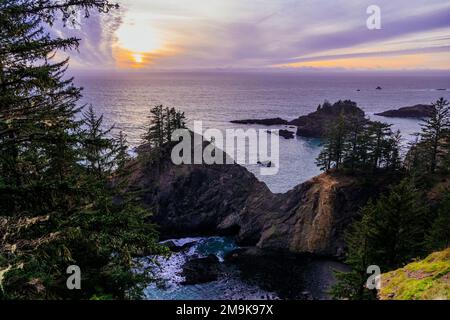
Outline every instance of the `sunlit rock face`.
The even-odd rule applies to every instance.
[[[365,178],[351,177],[335,173],[323,174],[308,181],[283,194],[274,194],[267,187],[243,167],[238,165],[173,165],[170,159],[163,159],[159,165],[150,165],[138,160],[133,163],[133,173],[128,180],[130,191],[138,191],[142,194],[141,201],[155,213],[152,220],[158,224],[163,238],[203,235],[234,235],[240,245],[255,245],[264,249],[300,253],[310,253],[334,256],[340,256],[343,252],[344,246],[343,235],[346,228],[359,213],[360,207],[364,205],[370,197],[375,197],[393,177],[378,177],[374,183],[364,183]]]

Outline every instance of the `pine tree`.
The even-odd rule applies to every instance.
[[[397,131],[387,138],[385,145],[384,158],[385,168],[390,169],[388,170],[394,171],[400,169],[402,166],[401,147],[401,143],[403,139],[400,130]]]
[[[151,148],[158,151],[163,145],[166,140],[167,136],[165,133],[166,112],[165,114],[162,104],[154,107],[150,110],[149,125],[147,131],[143,136],[144,141],[149,144]]]
[[[84,123],[84,128],[81,132],[82,137],[81,141],[83,146],[82,151],[83,160],[88,169],[99,178],[103,178],[103,174],[109,175],[114,168],[114,151],[114,141],[109,137],[114,127],[111,127],[105,130],[103,127],[103,116],[97,117],[91,105],[88,110],[83,113]]]
[[[382,166],[384,159],[385,161],[386,148],[389,148],[389,144],[385,142],[392,136],[391,126],[392,125],[376,121],[375,122],[371,122],[368,128],[369,146],[369,156],[371,167],[373,171]]]
[[[348,132],[347,136],[348,144],[346,152],[344,156],[344,161],[345,167],[350,169],[351,172],[359,168],[360,169],[364,167],[366,159],[367,148],[365,142],[365,133],[367,129],[368,119],[363,119],[353,116],[355,117],[350,117],[347,121]]]
[[[406,179],[392,188],[390,192],[387,196],[382,196],[378,202],[377,200],[373,239],[379,266],[386,270],[388,270],[399,267],[408,262],[413,258],[420,256],[423,252],[425,234],[427,217],[427,209],[424,203],[422,194],[415,186],[413,181]]]
[[[427,246],[430,251],[441,250],[448,248],[450,245],[450,194],[448,191],[443,200],[440,204],[437,213],[437,215],[427,235]]]
[[[332,168],[340,169],[344,159],[344,155],[346,151],[347,146],[347,142],[346,137],[347,133],[346,120],[342,114],[339,119],[335,124],[331,126],[322,144],[322,150],[317,159],[316,160],[316,164],[323,170],[328,170]]]
[[[114,141],[114,148],[116,156],[115,157],[115,161],[117,165],[116,172],[120,172],[124,169],[125,165],[129,162],[131,158],[128,152],[129,148],[128,147],[127,136],[121,131],[115,136]]]
[[[370,201],[362,210],[362,219],[353,223],[349,228],[346,233],[345,239],[347,247],[347,254],[345,263],[350,266],[352,270],[348,272],[336,272],[336,283],[331,290],[331,295],[337,299],[366,300],[375,299],[376,293],[366,288],[366,283],[368,278],[367,269],[371,264],[376,264],[372,255],[373,251],[372,236],[376,209],[373,203]]]
[[[348,251],[345,262],[353,269],[349,272],[337,272],[337,284],[332,289],[333,296],[337,298],[358,299],[373,299],[377,295],[364,287],[368,277],[367,268],[371,265],[377,265],[384,272],[400,267],[423,254],[428,214],[427,209],[422,199],[422,195],[416,188],[413,181],[406,179],[392,188],[389,194],[383,196],[375,202],[369,201],[367,205],[361,210],[362,216],[361,220],[353,223],[349,228],[345,238]]]
[[[115,6],[103,0],[58,1],[54,0],[1,0],[0,6],[0,233],[6,230],[0,243],[0,272],[2,276],[0,298],[15,299],[43,298],[52,299],[79,298],[88,299],[94,296],[123,298],[148,280],[148,273],[137,275],[132,270],[137,266],[133,256],[143,253],[152,254],[165,253],[158,245],[154,227],[147,221],[150,214],[108,178],[113,169],[119,166],[118,151],[113,140],[107,137],[109,131],[102,128],[102,117],[98,118],[90,108],[82,120],[76,120],[82,107],[77,105],[82,92],[65,76],[68,60],[57,61],[55,53],[77,48],[79,39],[54,38],[46,30],[45,25],[52,25],[59,16],[67,24],[72,23],[76,13],[82,11],[87,17],[92,10],[106,12]],[[72,264],[79,265],[83,272],[83,291],[68,291],[65,284],[65,269]]]
[[[185,128],[185,113],[178,111],[174,108],[170,108],[161,105],[153,107],[150,111],[149,122],[147,131],[142,137],[144,141],[152,150],[151,155],[161,155],[161,149],[167,144],[171,142],[171,137],[173,132],[178,129]]]
[[[422,129],[420,134],[421,140],[421,147],[420,149],[427,160],[428,168],[428,173],[433,173],[445,163],[445,159],[446,153],[450,152],[447,147],[447,144],[449,140],[450,120],[450,107],[448,101],[441,97],[437,102],[433,104],[434,110],[430,118],[424,120],[421,125]]]

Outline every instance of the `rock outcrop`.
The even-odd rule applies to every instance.
[[[380,113],[378,113],[375,115],[387,117],[406,118],[423,118],[430,117],[432,113],[433,113],[435,109],[432,105],[428,105],[418,104],[418,105],[400,108],[395,110],[390,110]]]
[[[377,182],[366,183],[364,178],[347,176],[336,173],[326,173],[302,184],[284,194],[274,194],[250,172],[240,165],[173,165],[169,157],[155,166],[140,160],[132,161],[133,173],[128,179],[129,191],[141,193],[140,200],[154,212],[153,221],[159,225],[163,239],[199,235],[234,235],[239,244],[292,253],[312,253],[333,256],[340,256],[344,247],[343,234],[349,223],[358,215],[359,209],[371,197],[375,196],[387,183],[380,177]]]
[[[278,129],[278,135],[286,139],[294,139],[295,137],[295,132],[289,130],[283,129],[279,130]],[[267,130],[267,133],[270,134],[276,133],[277,131]]]
[[[182,285],[192,285],[206,283],[216,281],[218,277],[222,272],[221,265],[218,258],[214,255],[210,255],[204,258],[199,258],[190,260],[184,264],[183,268],[182,275],[185,279]]]
[[[294,139],[295,137],[295,133],[289,130],[287,130],[281,129],[283,130],[279,130],[279,135],[284,138],[287,139]]]
[[[231,121],[231,123],[240,124],[253,124],[270,126],[279,125],[284,125],[288,124],[288,121],[281,118],[272,118],[268,119],[251,119],[239,120],[235,120]]]
[[[342,114],[343,118],[355,117],[364,119],[365,115],[364,111],[359,108],[355,102],[347,100],[343,101],[339,101],[333,104],[326,102],[322,105],[320,105],[316,111],[305,116],[302,116],[288,123],[297,126],[297,135],[305,137],[323,137],[326,133],[331,124],[336,122]]]
[[[359,108],[355,102],[349,100],[341,101],[341,100],[333,104],[326,102],[322,105],[319,106],[315,112],[309,114],[290,121],[279,118],[263,119],[252,119],[231,121],[232,123],[241,124],[250,124],[265,125],[269,126],[274,125],[288,125],[297,127],[297,136],[322,138],[324,136],[331,124],[336,122],[342,114],[343,118],[356,117],[364,120],[365,112]],[[293,138],[289,130],[280,130],[280,135],[288,139]]]

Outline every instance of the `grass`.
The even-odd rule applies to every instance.
[[[433,253],[424,260],[412,263],[403,268],[382,275],[381,280],[381,288],[379,292],[380,299],[385,300],[450,300],[450,247],[444,251]]]

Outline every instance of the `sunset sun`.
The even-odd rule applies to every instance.
[[[144,62],[144,58],[142,54],[138,53],[134,53],[133,55],[132,53],[132,57],[136,63],[140,64]]]
[[[162,40],[160,34],[146,21],[137,20],[137,21],[128,22],[121,25],[116,34],[117,38],[117,46],[122,50],[127,52],[128,60],[132,63],[139,65],[143,64],[145,61],[144,57],[148,54],[154,54],[163,47]]]

